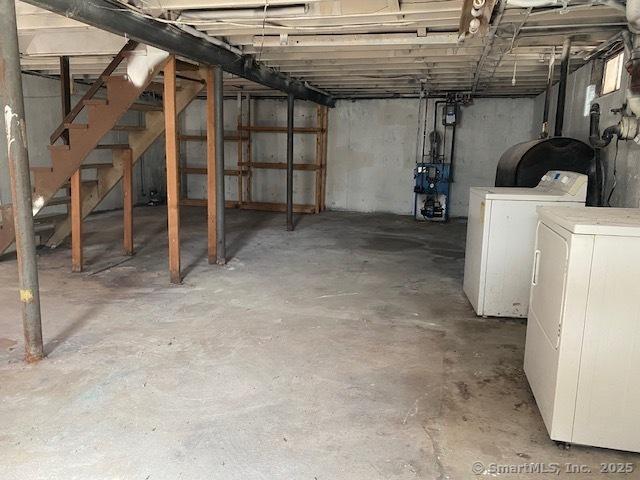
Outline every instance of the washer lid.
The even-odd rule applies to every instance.
[[[577,196],[564,192],[560,192],[557,190],[547,190],[538,188],[520,187],[472,187],[470,190],[471,194],[481,195],[488,200],[502,200],[525,201],[580,202],[584,203],[584,196]]]
[[[640,208],[615,208],[593,207],[576,208],[549,206],[547,207],[538,207],[537,211],[541,221],[547,224],[556,224],[569,231],[576,234],[624,236],[640,236]]]

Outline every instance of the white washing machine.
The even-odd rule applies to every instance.
[[[536,210],[538,206],[563,204],[578,207],[585,207],[588,178],[583,174],[561,171],[550,171],[541,180],[537,187],[531,188],[509,187],[472,187],[470,192],[463,289],[477,314],[481,316],[512,317],[527,317],[533,252],[537,219]]]
[[[585,445],[640,452],[640,209],[544,207],[539,209],[530,302],[525,351],[524,369],[550,437],[554,440]]]

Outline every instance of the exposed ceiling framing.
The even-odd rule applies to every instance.
[[[459,38],[458,32],[463,6],[462,0],[236,0],[131,0],[120,2],[121,8],[131,8],[158,21],[175,23],[229,45],[237,52],[250,55],[266,65],[339,97],[371,97],[415,95],[423,89],[432,94],[451,92],[472,92],[482,96],[529,95],[540,93],[546,85],[550,55],[559,55],[564,38],[572,36],[572,70],[584,64],[584,57],[625,27],[624,12],[612,2],[603,5],[577,0],[551,7],[522,8],[514,4],[497,2],[487,34]],[[126,39],[16,1],[23,68],[51,74],[58,73],[58,55],[70,55],[73,75],[98,75]],[[248,80],[229,75],[225,80],[228,89],[267,94],[274,92]],[[526,5],[526,0],[518,0],[517,5]]]

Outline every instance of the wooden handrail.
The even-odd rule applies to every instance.
[[[84,102],[94,96],[104,84],[105,78],[111,75],[117,68],[125,57],[128,52],[134,49],[139,45],[137,41],[129,40],[97,79],[91,86],[80,100],[65,117],[62,122],[50,137],[50,143],[53,144],[59,139],[67,128],[64,124],[71,124],[85,106]]]

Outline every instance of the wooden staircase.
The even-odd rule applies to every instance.
[[[95,179],[82,182],[82,214],[83,218],[91,213],[122,178],[124,155],[131,151],[134,164],[151,145],[164,131],[164,116],[161,104],[145,103],[138,99],[144,91],[158,91],[158,84],[152,84],[154,78],[160,74],[164,66],[164,61],[152,71],[144,85],[136,86],[125,76],[114,75],[115,71],[138,44],[131,41],[123,48],[52,135],[50,148],[52,163],[50,167],[32,167],[33,208],[36,234],[40,243],[53,247],[57,246],[69,235],[71,228],[69,208],[65,214],[47,213],[46,208],[68,204],[70,200],[68,191],[70,178],[77,171],[93,170]],[[192,71],[187,75],[181,75],[181,85],[177,92],[177,110],[182,112],[204,87],[203,72]],[[13,244],[15,236],[11,205],[1,205],[0,210],[0,255]],[[84,163],[90,153],[96,149],[112,151],[112,163]],[[111,131],[128,133],[128,144],[99,144],[103,137]],[[118,125],[119,120],[130,110],[141,112],[145,121],[139,125]],[[95,95],[106,86],[106,98],[100,98]],[[86,124],[78,122],[77,118],[83,110]],[[55,143],[68,137],[68,144]]]

